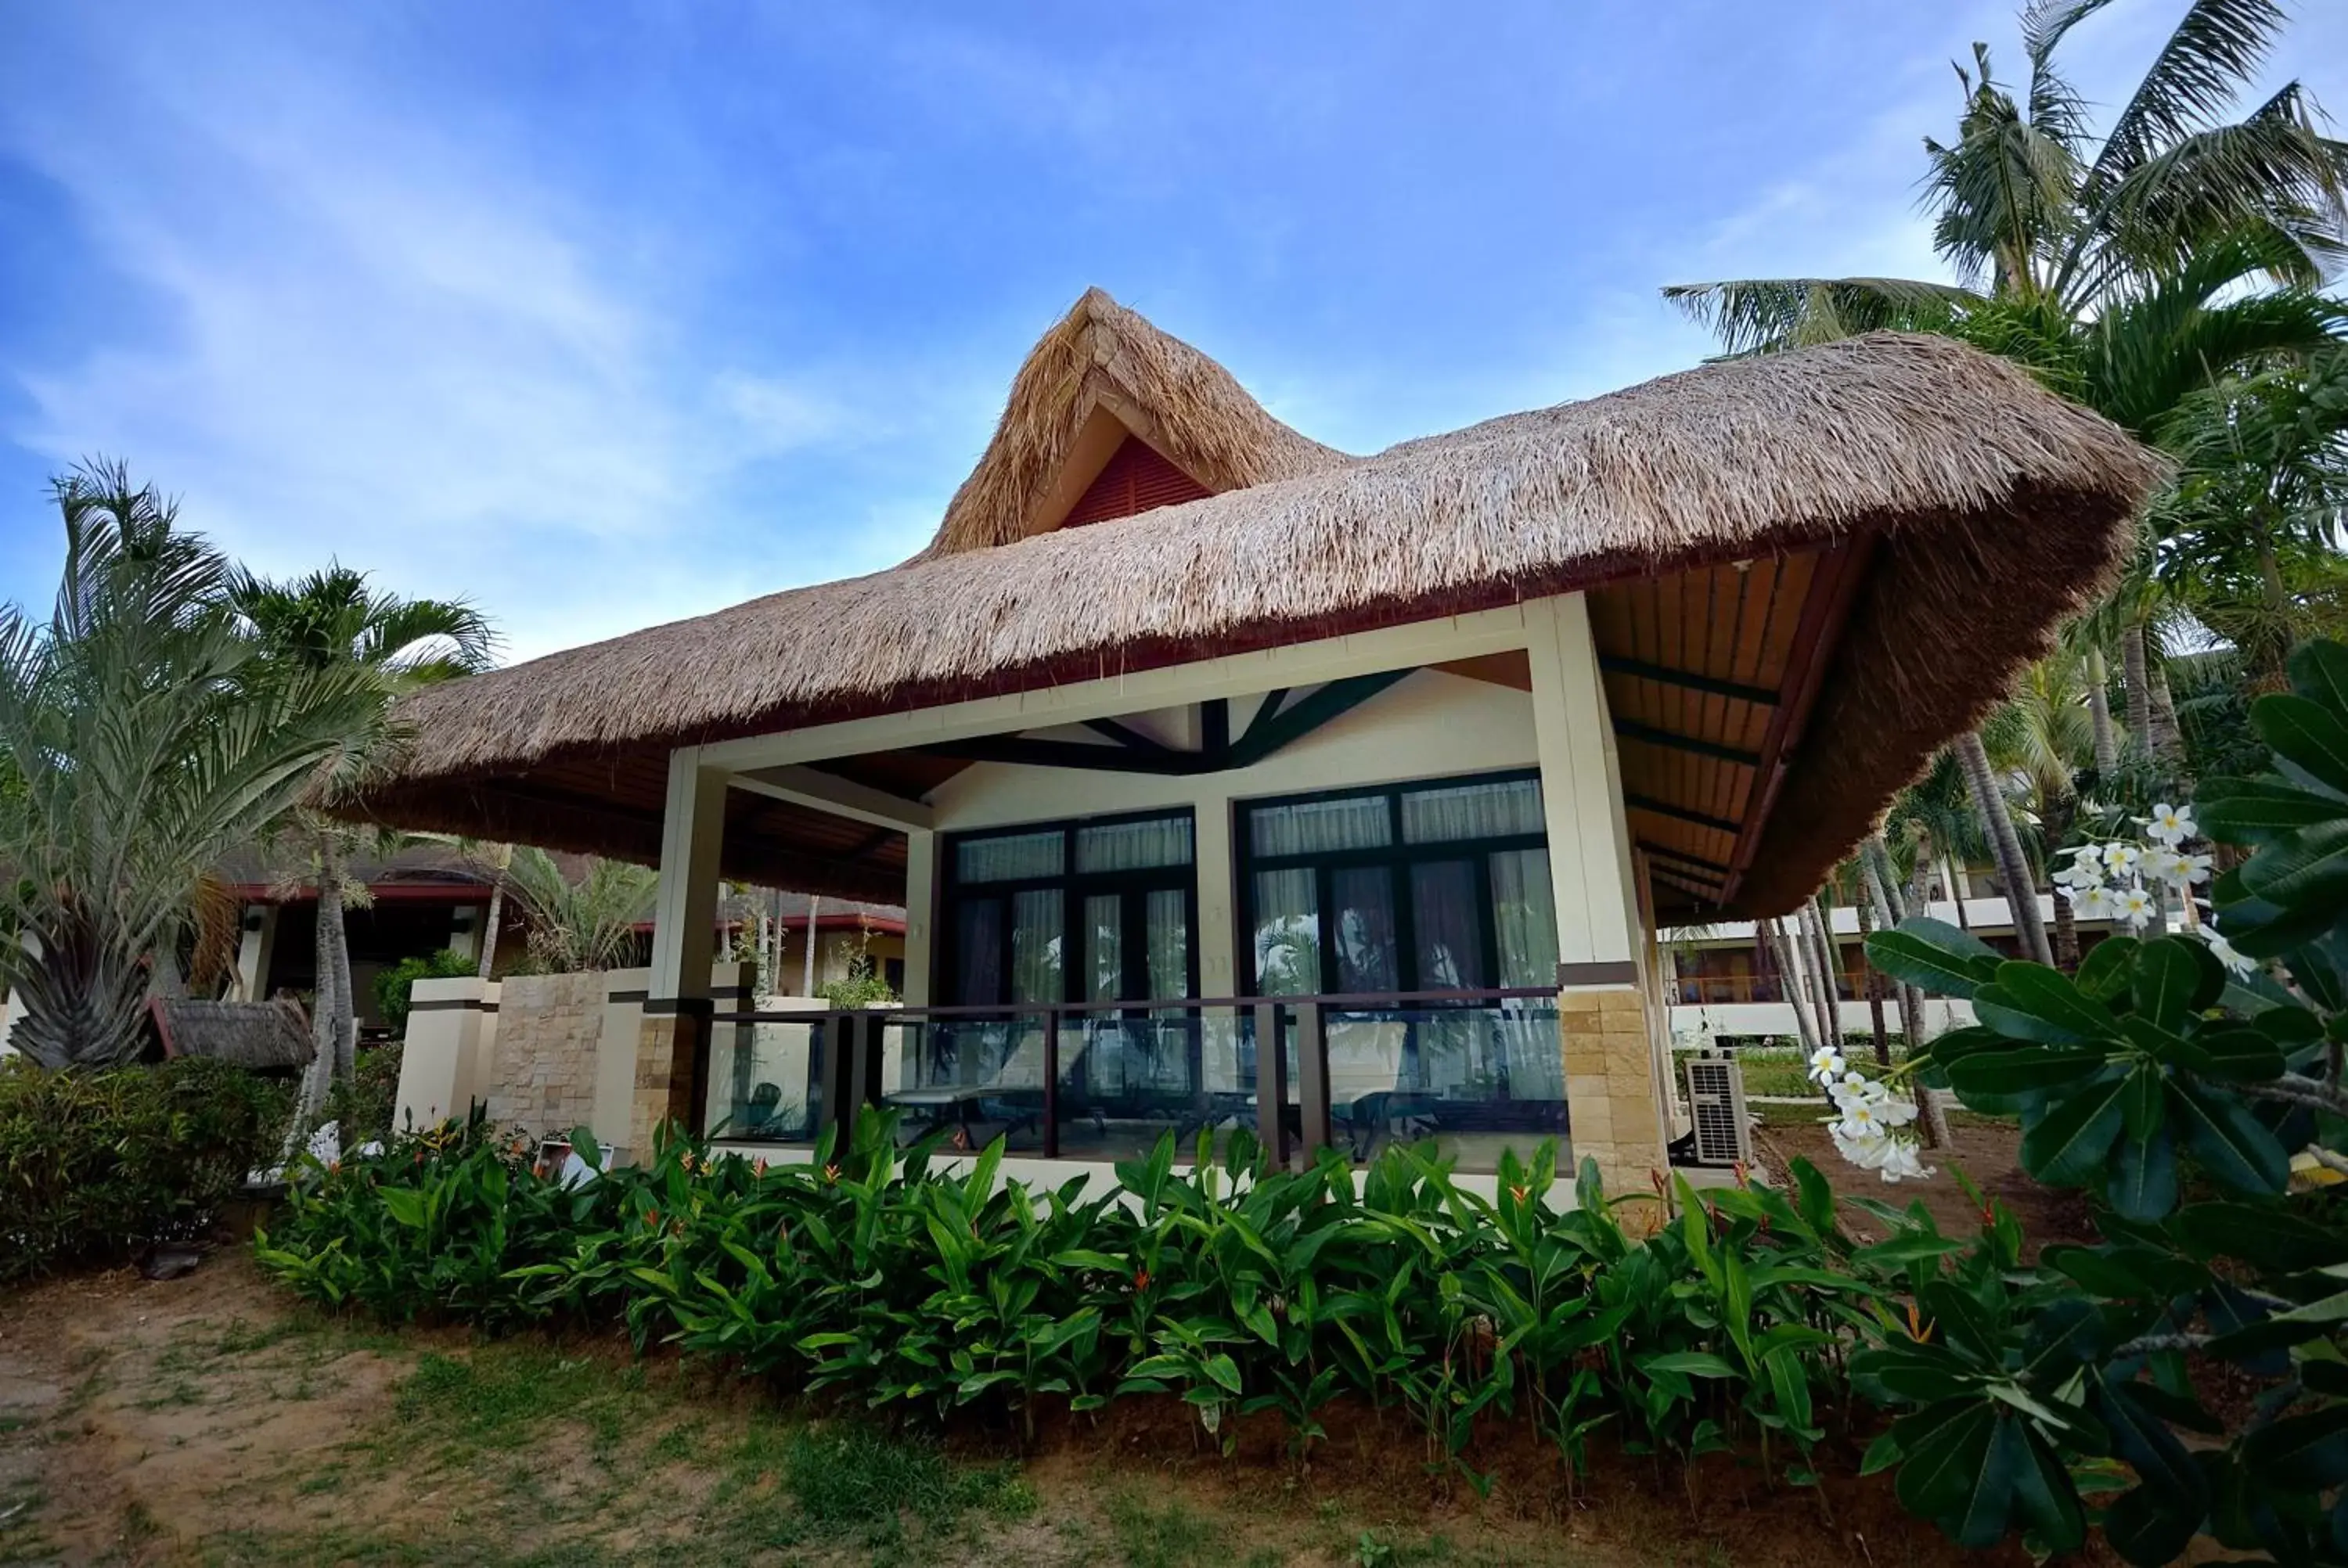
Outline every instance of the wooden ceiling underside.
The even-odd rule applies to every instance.
[[[1609,586],[1588,595],[1591,620],[1615,733],[1630,829],[1649,875],[1658,915],[1665,920],[1697,918],[1734,897],[1825,663],[1823,656],[1861,569],[1862,545],[1726,564]]]

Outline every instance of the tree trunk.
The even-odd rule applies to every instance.
[[[1978,733],[1967,732],[1953,743],[1987,838],[1995,856],[2024,956],[2052,966],[2053,954],[2036,901],[2035,885],[2011,817]]]
[[[336,950],[344,948],[339,848],[331,833],[321,834],[316,932],[316,983],[313,1007],[313,1060],[303,1074],[299,1094],[285,1135],[280,1161],[287,1163],[304,1147],[306,1139],[326,1107],[341,1052],[342,1018],[350,1004],[342,989],[347,984],[348,969],[337,961]]]
[[[335,979],[334,1048],[332,1081],[349,1081],[355,1077],[355,1004],[345,915],[343,865],[340,842],[331,831],[321,835],[319,920],[322,963],[331,962]]]
[[[2181,730],[2174,700],[2164,669],[2157,666],[2150,671],[2149,682],[2152,708],[2152,735],[2156,754],[2172,764],[2182,764],[2185,753]]]
[[[1779,972],[1780,990],[1793,1015],[1805,1059],[1814,1054],[1819,1047],[1815,1023],[1804,995],[1801,968],[1796,963],[1793,945],[1787,935],[1782,916],[1757,921],[1756,926],[1767,935],[1773,958]]]
[[[1887,1030],[1880,977],[1870,963],[1863,969],[1875,1057],[1879,1066],[1888,1070],[1892,1063]],[[1864,891],[1855,906],[1862,948],[1876,927],[1871,916],[1874,898]],[[1865,866],[1865,880],[1871,882],[1873,877],[1872,866]],[[1867,851],[1862,847],[1862,865]]]
[[[2134,743],[2149,753],[2152,743],[2145,629],[2140,622],[2133,622],[2124,631],[2123,654],[2127,725]]]
[[[2099,648],[2091,648],[2086,654],[2086,672],[2090,703],[2095,763],[2100,781],[2108,781],[2117,768],[2118,745],[2108,700],[2109,675],[2104,654]]]
[[[504,897],[502,880],[494,883],[484,919],[480,950],[477,966],[477,978],[485,980],[492,978],[495,953],[502,922]]]
[[[804,933],[805,948],[803,956],[803,994],[811,998],[815,996],[817,917],[820,901],[818,896],[810,896],[808,902],[807,922]]]
[[[1869,872],[1868,886],[1886,923],[1894,925],[1905,918],[1887,848],[1878,833],[1864,843],[1862,859]],[[1943,1148],[1951,1143],[1944,1105],[1928,1088],[1911,1079],[1910,1092],[1918,1112],[1922,1142],[1927,1148]],[[1905,1060],[1913,1060],[1925,1047],[1922,998],[1918,988],[1902,981],[1897,987]]]
[[[1815,895],[1797,910],[1797,927],[1805,945],[1805,955],[1811,970],[1810,998],[1818,1014],[1818,1028],[1821,1045],[1839,1048],[1842,1038],[1839,1021],[1831,951],[1824,937],[1819,904]]]

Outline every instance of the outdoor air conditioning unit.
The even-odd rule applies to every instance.
[[[1687,1058],[1685,1067],[1695,1163],[1705,1165],[1726,1166],[1751,1161],[1749,1125],[1740,1064],[1725,1057],[1703,1056]]]

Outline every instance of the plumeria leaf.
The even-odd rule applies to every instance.
[[[2111,937],[2093,947],[2082,960],[2074,981],[2081,992],[2098,1003],[2110,1004],[2127,999],[2130,993],[2136,952],[2140,945],[2137,938]]]
[[[2329,639],[2312,639],[2302,642],[2288,655],[2287,669],[2293,690],[2299,695],[2323,707],[2344,723],[2348,723],[2348,646]]]
[[[2106,1191],[2107,1202],[2124,1218],[2148,1222],[2165,1216],[2175,1207],[2178,1194],[2175,1143],[2164,1122],[2141,1139],[2124,1132],[2116,1150]]]
[[[2024,961],[2005,961],[1999,966],[1994,985],[1975,992],[1975,1012],[1987,1023],[2019,1037],[2054,1044],[2085,1044],[2107,1039],[2116,1031],[2116,1022],[2107,1007],[2084,995],[2069,978],[2046,966]]]
[[[2284,1190],[2289,1175],[2289,1158],[2271,1132],[2235,1099],[2220,1091],[2198,1087],[2182,1079],[2173,1079],[2168,1086],[2174,1120],[2184,1129],[2186,1143],[2215,1180],[2240,1192],[2279,1194]]]
[[[2308,828],[2267,845],[2240,869],[2243,891],[2295,914],[2294,907],[2315,903],[2334,904],[2348,897],[2348,815],[2331,822]]]
[[[2205,1076],[2234,1082],[2267,1081],[2281,1076],[2285,1066],[2282,1051],[2266,1031],[2249,1025],[2237,1024],[2199,1030],[2193,1040],[2207,1060],[2192,1069]]]
[[[2137,951],[2131,991],[2137,1013],[2166,1030],[2179,1030],[2188,1017],[2215,1005],[2225,986],[2226,970],[2204,943],[2174,935],[2141,943]]]
[[[2035,1178],[2051,1185],[2075,1186],[2085,1184],[2102,1172],[2108,1153],[2124,1128],[2127,1092],[2136,1074],[2103,1077],[2054,1102],[2023,1138],[2020,1153],[2022,1165]]]
[[[2348,791],[2348,724],[2322,703],[2297,693],[2273,693],[2260,697],[2252,703],[2250,715],[2252,728],[2280,759],[2291,763],[2331,789]]]
[[[1891,930],[1875,932],[1867,939],[1869,964],[1898,979],[1935,994],[1968,999],[1978,987],[1993,978],[2003,957],[1968,932],[1952,925],[1924,917],[1911,917]]]
[[[2223,842],[2256,846],[2317,825],[2339,819],[2348,809],[2337,799],[2272,780],[2229,781],[2225,793],[2212,796],[2210,784],[2205,784],[2197,796],[2196,808],[2203,832]]]

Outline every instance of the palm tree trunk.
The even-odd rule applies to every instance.
[[[334,978],[333,1051],[330,1081],[348,1081],[355,1074],[355,1010],[343,895],[344,871],[340,843],[334,832],[321,834],[318,916],[321,970],[331,965]]]
[[[815,996],[817,917],[820,901],[819,897],[811,895],[808,899],[804,936],[805,947],[803,958],[803,994],[811,998]]]
[[[501,879],[494,883],[485,915],[477,969],[477,978],[485,980],[492,977],[496,948],[500,933],[503,914],[504,888]]]
[[[2149,693],[2147,684],[2147,661],[2144,625],[2134,621],[2124,630],[2123,652],[2127,725],[2133,741],[2149,753],[2152,743]]]
[[[2086,670],[2095,761],[2099,779],[2108,780],[2116,770],[2118,747],[2108,699],[2108,670],[2101,648],[2089,648],[2086,657]]]
[[[1805,946],[1805,956],[1811,972],[1810,999],[1818,1013],[1818,1028],[1821,1046],[1839,1047],[1841,1038],[1831,953],[1822,930],[1818,902],[1814,895],[1797,912],[1797,927]]]
[[[2181,730],[2174,700],[2164,669],[2157,666],[2150,671],[2149,682],[2152,708],[2151,729],[2156,754],[2171,763],[2182,763],[2184,749]]]
[[[1802,968],[1796,963],[1793,945],[1789,938],[1781,916],[1756,922],[1766,935],[1779,975],[1781,993],[1790,1007],[1806,1060],[1819,1048],[1815,1021],[1810,1014],[1803,990]]]
[[[1867,886],[1886,925],[1895,925],[1906,918],[1888,849],[1878,832],[1863,844],[1862,862],[1868,872]],[[1918,1109],[1922,1142],[1927,1148],[1946,1148],[1952,1141],[1943,1103],[1929,1089],[1911,1080],[1911,1096]],[[1902,981],[1897,987],[1905,1059],[1912,1060],[1925,1046],[1921,991]]]
[[[1952,743],[1987,837],[1996,857],[2015,929],[2024,956],[2051,966],[2053,954],[2036,901],[2035,886],[2011,817],[1978,733],[1969,731]]]
[[[1888,1070],[1892,1064],[1887,1029],[1880,976],[1870,963],[1864,970],[1866,991],[1874,1050],[1878,1065]],[[1875,927],[1872,912],[1875,899],[1865,889],[1855,906],[1862,948]],[[1866,849],[1861,852],[1865,880],[1872,882],[1873,867],[1865,865]]]

